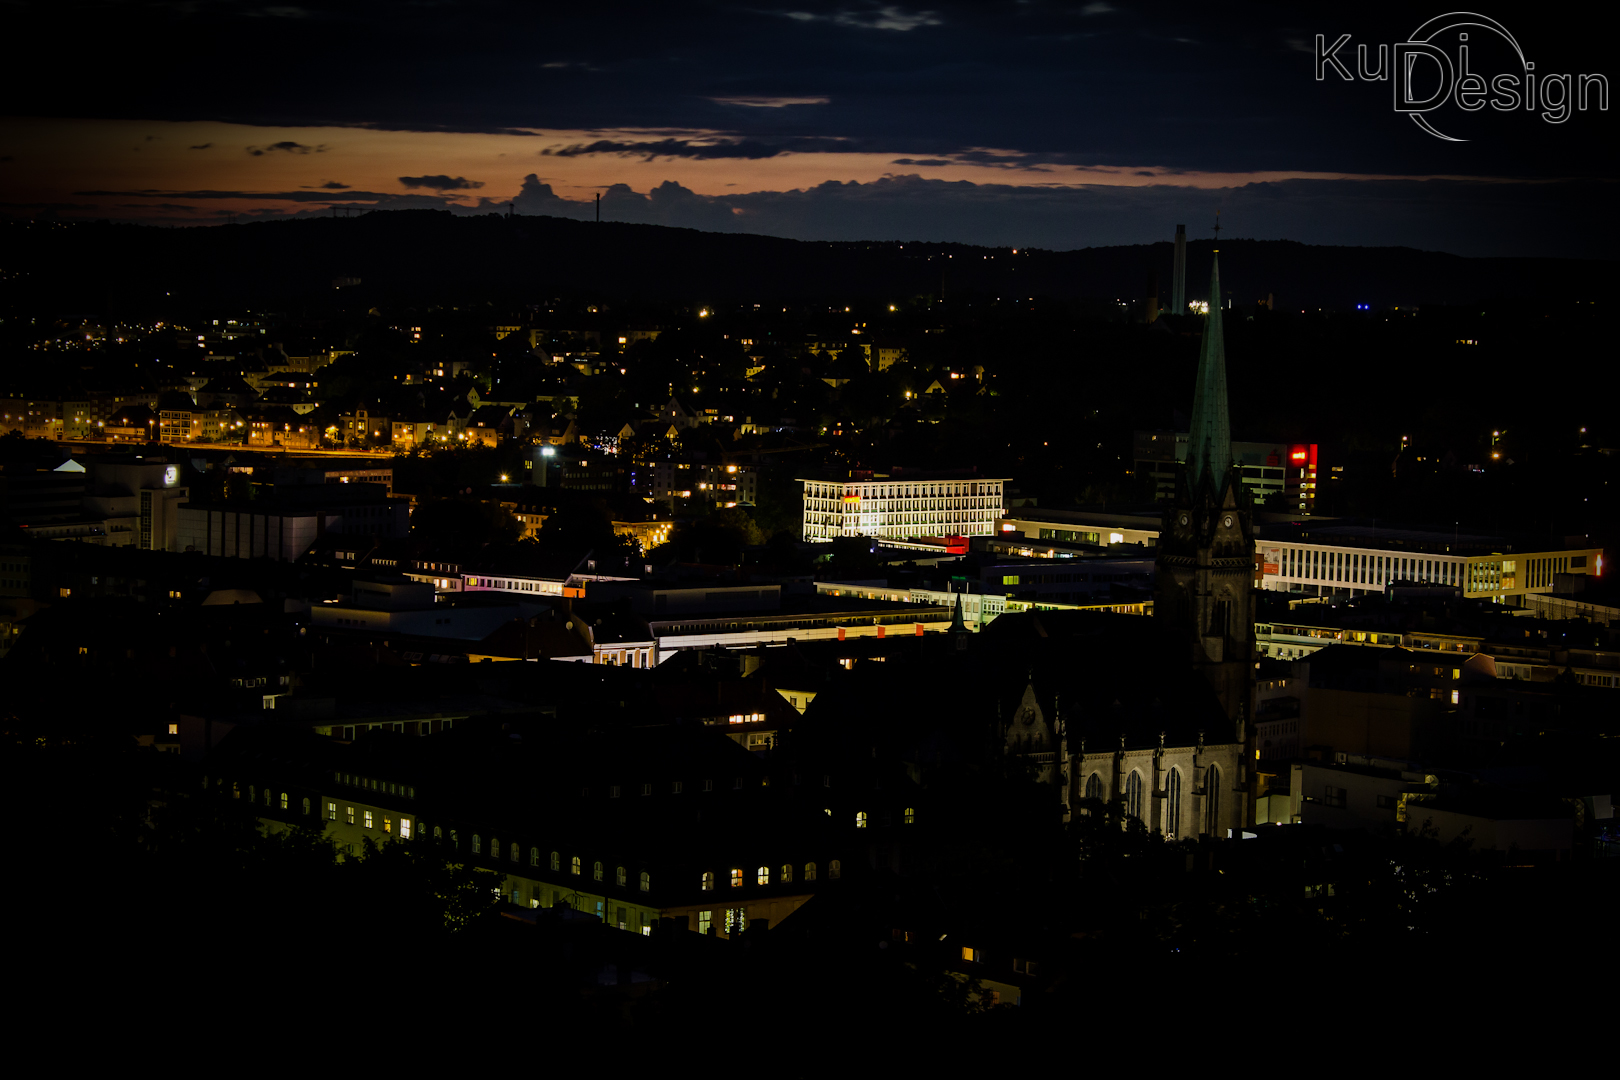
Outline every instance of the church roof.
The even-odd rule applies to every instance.
[[[1218,491],[1231,469],[1232,458],[1218,259],[1217,253],[1212,264],[1208,314],[1201,342],[1199,365],[1193,403],[1187,459],[1188,486],[1195,491],[1208,479],[1209,486]]]

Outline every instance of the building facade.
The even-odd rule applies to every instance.
[[[935,479],[889,477],[869,480],[832,481],[804,480],[803,539],[810,542],[828,542],[840,536],[866,536],[879,540],[947,536],[990,536],[996,532],[1003,510],[1005,478]]]

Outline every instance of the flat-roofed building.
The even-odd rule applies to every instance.
[[[1355,524],[1312,530],[1306,535],[1263,537],[1255,542],[1262,590],[1345,596],[1385,592],[1397,584],[1434,586],[1456,590],[1462,596],[1522,606],[1525,594],[1551,594],[1558,574],[1600,574],[1602,550],[1591,546],[1514,552],[1499,538],[1409,530],[1375,529]]]
[[[1026,507],[1009,509],[998,525],[996,536],[1003,541],[1024,540],[1028,549],[1006,552],[1034,557],[1056,557],[1065,546],[1086,546],[1105,547],[1121,544],[1151,547],[1156,545],[1162,519],[1157,510],[1102,512],[1034,509]]]
[[[1601,576],[1603,551],[1566,537],[1564,546],[1515,551],[1508,538],[1441,530],[1400,528],[1350,521],[1291,522],[1274,518],[1260,525],[1254,544],[1259,589],[1317,596],[1349,596],[1387,592],[1393,586],[1424,586],[1457,590],[1463,597],[1487,599],[1512,606],[1526,606],[1528,596],[1551,596],[1558,587],[1558,575]],[[1096,512],[1018,508],[1000,521],[996,547],[1006,553],[1053,558],[1063,556],[1065,548],[1138,544],[1157,547],[1160,520],[1138,511]],[[1010,546],[1006,542],[1017,539],[1024,543]]]
[[[840,536],[864,536],[885,540],[946,536],[993,536],[1003,514],[1004,478],[897,476],[855,480],[804,480],[803,539],[812,542],[828,542]]]
[[[282,561],[295,561],[311,548],[318,537],[331,533],[387,538],[405,536],[409,530],[409,501],[389,498],[380,484],[356,484],[343,486],[277,485],[272,495],[250,500],[231,500],[207,503],[193,502],[180,506],[173,550],[193,550],[212,555],[245,558],[266,557]]]
[[[962,582],[963,587],[946,589],[917,586],[890,586],[885,583],[854,581],[819,581],[815,583],[818,594],[842,598],[881,600],[894,603],[908,603],[953,608],[960,598],[964,624],[970,630],[978,630],[1008,610],[1008,600],[1004,592],[973,582]]]

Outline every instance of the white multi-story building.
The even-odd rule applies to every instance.
[[[886,477],[867,480],[832,481],[804,480],[803,538],[807,541],[829,541],[840,536],[861,536],[897,540],[920,537],[985,536],[994,534],[1003,512],[1004,479],[934,479]]]

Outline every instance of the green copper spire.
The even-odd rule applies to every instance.
[[[1218,494],[1231,468],[1232,460],[1218,259],[1217,254],[1213,261],[1209,299],[1209,310],[1201,342],[1199,367],[1193,402],[1188,450],[1186,460],[1189,487],[1195,494],[1205,482]]]

